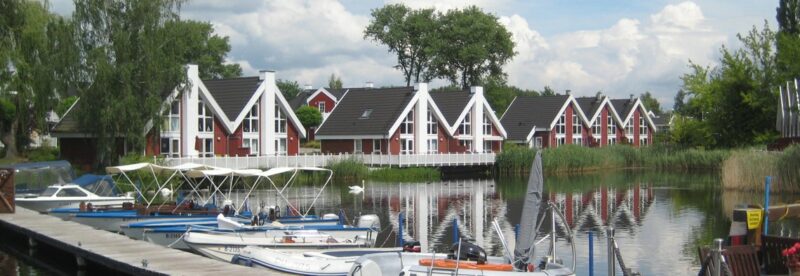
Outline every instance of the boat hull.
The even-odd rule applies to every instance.
[[[265,268],[293,274],[310,275],[323,275],[330,276],[347,275],[354,261],[359,257],[367,254],[391,252],[399,252],[402,248],[385,248],[358,250],[347,249],[308,253],[288,253],[273,249],[252,247],[247,247],[242,249],[240,254],[234,256],[232,262],[238,264],[258,268]]]
[[[355,261],[348,274],[353,276],[372,275],[436,275],[442,276],[446,275],[450,276],[454,275],[496,275],[500,276],[507,275],[546,276],[575,276],[575,273],[566,267],[556,264],[548,264],[548,268],[543,271],[528,272],[522,271],[506,271],[459,268],[457,274],[454,274],[453,268],[437,268],[431,269],[431,266],[420,265],[420,261],[441,260],[447,258],[447,254],[415,253],[401,252],[403,253],[381,253],[362,256]],[[489,256],[487,262],[489,264],[507,264],[504,258]]]
[[[119,206],[127,202],[133,202],[134,198],[121,198],[113,197],[115,198],[73,199],[60,199],[56,200],[35,198],[16,198],[14,203],[18,206],[36,211],[42,213],[47,213],[49,210],[57,208],[79,208],[81,202],[90,203],[95,206],[110,206],[112,205]]]

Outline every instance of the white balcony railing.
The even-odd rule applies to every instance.
[[[233,156],[165,158],[166,163],[171,166],[188,163],[193,163],[235,169],[259,169],[279,167],[324,167],[330,163],[350,158],[361,160],[365,165],[374,166],[407,167],[432,166],[458,166],[491,165],[495,162],[496,153],[447,153],[443,154],[384,155],[372,154],[326,154],[287,156]]]

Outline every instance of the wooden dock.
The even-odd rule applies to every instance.
[[[168,248],[142,241],[134,240],[122,235],[96,229],[77,223],[42,214],[23,208],[16,208],[16,214],[0,214],[0,228],[11,231],[17,232],[28,237],[34,243],[43,243],[73,255],[79,263],[86,259],[122,273],[140,275],[246,275],[283,274],[276,271],[261,270],[222,262],[179,250]]]

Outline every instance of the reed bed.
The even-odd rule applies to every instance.
[[[702,169],[719,169],[722,163],[729,155],[729,151],[719,150],[701,150],[695,149],[675,150],[659,147],[647,147],[639,149],[623,145],[617,145],[600,148],[591,148],[572,145],[566,145],[542,150],[543,168],[545,172],[554,174],[571,173],[620,168],[642,168],[687,170]],[[527,175],[536,151],[523,147],[509,144],[505,147],[503,152],[497,156],[496,165],[497,170],[500,175]]]
[[[722,167],[722,177],[723,187],[727,189],[747,191],[764,191],[765,185],[764,186],[766,176],[772,176],[773,180],[771,186],[771,192],[800,192],[800,146],[792,146],[781,152],[772,152],[753,150],[739,150],[732,153],[730,157],[724,163]]]
[[[366,179],[369,173],[368,167],[363,164],[360,160],[351,157],[343,160],[331,163],[326,167],[334,172],[334,176],[333,176],[335,180],[350,181],[356,181]]]

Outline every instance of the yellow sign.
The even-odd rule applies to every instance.
[[[758,229],[761,224],[762,219],[763,211],[758,209],[749,209],[746,211],[747,215],[747,223],[748,229]]]

